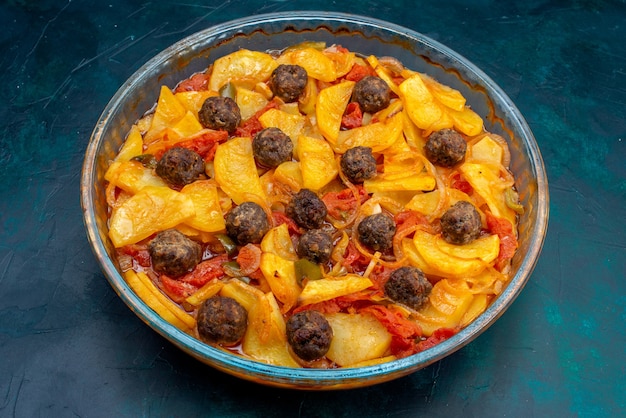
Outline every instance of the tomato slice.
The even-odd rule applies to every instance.
[[[253,137],[264,128],[258,118],[270,109],[279,109],[279,104],[275,100],[271,100],[263,109],[260,110],[247,120],[242,123],[235,131],[235,136],[248,137]]]
[[[359,64],[355,64],[345,77],[346,80],[357,82],[363,78],[369,75],[377,76],[375,72],[370,66],[361,65]]]
[[[159,287],[176,303],[181,303],[199,288],[189,283],[184,282],[180,280],[174,279],[162,274],[160,277]]]
[[[207,260],[206,260],[198,264],[194,270],[179,279],[179,281],[186,283],[199,288],[211,280],[223,277],[225,274],[222,264],[228,261],[228,257],[226,254],[222,254]]]
[[[357,201],[351,189],[345,189],[338,192],[328,192],[321,198],[327,208],[329,216],[339,220],[344,220],[348,218],[350,213],[356,209],[357,205]],[[360,185],[356,186],[361,204],[365,202],[369,197],[364,188]]]
[[[351,129],[362,126],[363,117],[362,112],[358,103],[356,102],[349,103],[343,116],[341,122],[341,129]]]
[[[457,329],[449,328],[440,328],[435,330],[431,336],[417,344],[418,351],[423,351],[433,347],[438,344],[448,339],[457,333],[458,331]]]
[[[390,349],[393,355],[400,358],[414,354],[419,351],[416,339],[420,337],[422,333],[421,329],[418,324],[404,317],[400,311],[386,307],[382,305],[372,305],[361,309],[360,312],[366,312],[374,316],[387,330],[392,336],[392,341]]]
[[[461,174],[457,173],[452,177],[450,187],[454,188],[463,192],[466,194],[470,195],[473,191],[471,184],[462,177]]]
[[[208,90],[208,83],[210,76],[205,73],[197,73],[190,77],[190,78],[183,81],[175,88],[175,93],[189,91],[199,91]]]
[[[518,242],[513,230],[513,226],[507,219],[494,216],[491,212],[487,211],[486,214],[488,228],[492,234],[497,234],[500,239],[500,248],[498,256],[496,259],[495,265],[496,269],[500,271],[508,264],[509,260],[513,257],[518,246]]]
[[[199,154],[207,162],[212,160],[213,158],[218,144],[227,140],[228,138],[228,132],[221,130],[207,130],[201,134],[164,148],[155,154],[155,159],[160,159],[167,150],[173,147],[180,147],[189,149]]]

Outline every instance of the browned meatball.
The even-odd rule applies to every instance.
[[[228,97],[214,96],[206,99],[198,113],[200,123],[206,128],[217,130],[224,130],[229,133],[233,133],[241,121],[241,116],[239,108],[234,100]]]
[[[181,188],[187,184],[191,183],[199,178],[199,176],[205,172],[205,166],[204,161],[198,153],[188,149],[180,147],[173,147],[164,153],[156,165],[156,174],[170,185],[176,188]]]
[[[322,357],[328,352],[333,336],[333,332],[331,326],[323,315],[316,311],[311,310],[307,310],[298,313],[290,317],[286,324],[286,329],[287,339],[293,351],[297,356],[306,361],[310,361],[318,359]]]
[[[341,157],[340,162],[341,170],[352,183],[361,183],[365,180],[374,177],[376,174],[376,161],[370,147],[358,146],[348,149]]]
[[[432,163],[443,167],[451,167],[463,160],[466,152],[467,144],[463,137],[457,131],[450,129],[444,129],[432,133],[429,137],[425,145],[425,155]]]
[[[308,80],[308,76],[306,70],[302,67],[298,65],[292,65],[280,64],[273,72],[269,81],[269,85],[274,95],[278,97],[287,103],[293,102],[297,100],[304,90]]]
[[[170,229],[158,233],[150,242],[148,246],[148,250],[151,258],[153,269],[157,272],[162,273],[175,278],[183,275],[192,270],[201,261],[202,253],[202,249],[200,245],[187,237],[176,229]]]
[[[244,202],[229,211],[225,218],[226,224],[226,228],[228,235],[240,245],[245,245],[249,243],[259,243],[270,228],[269,218],[261,206],[253,202]]]
[[[377,112],[387,107],[390,102],[390,89],[386,82],[380,78],[375,76],[367,76],[356,82],[353,92],[353,101],[357,102],[362,110],[366,112],[373,113]]]
[[[296,250],[299,257],[308,259],[315,264],[326,263],[330,258],[333,247],[332,238],[329,233],[319,229],[307,230],[300,238]]]
[[[418,268],[410,266],[405,266],[397,269],[392,272],[389,279],[384,285],[385,293],[390,299],[403,304],[413,309],[418,309],[428,300],[428,296],[432,289],[432,285],[426,278],[423,272]]]
[[[390,249],[393,243],[393,239],[396,229],[396,225],[392,218],[384,214],[380,213],[365,217],[359,224],[357,228],[358,236],[360,242],[365,245],[376,251],[384,251]]]
[[[447,242],[458,245],[461,245],[469,243],[476,239],[480,234],[482,225],[480,215],[474,206],[470,202],[464,201],[459,201],[451,207],[442,215],[441,220],[442,236]]]
[[[235,300],[229,297],[213,296],[205,301],[198,310],[197,319],[197,328],[199,336],[202,340],[208,343],[214,343],[228,346],[233,345],[240,341],[244,335],[247,327],[247,310]]]
[[[291,218],[301,227],[307,229],[316,229],[321,227],[327,214],[327,209],[323,201],[312,191],[308,189],[302,189],[301,191],[294,195],[286,209],[287,215]]]
[[[259,131],[255,136],[252,143],[253,153],[255,159],[259,165],[269,168],[274,168],[283,162],[288,161],[292,159],[293,143],[288,135],[278,128],[270,127]]]

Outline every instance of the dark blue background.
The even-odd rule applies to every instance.
[[[0,416],[262,416],[427,417],[543,416],[624,417],[626,406],[626,226],[626,3],[622,1],[362,1],[121,1],[4,0],[0,5],[0,123]],[[100,270],[85,237],[79,200],[79,182],[83,155],[93,126],[110,97],[145,61],[179,39],[217,23],[252,14],[291,10],[331,10],[364,14],[403,25],[438,40],[471,60],[495,80],[517,104],[535,133],[547,167],[551,194],[551,219],[543,254],[525,290],[503,317],[478,339],[453,355],[410,376],[370,388],[339,392],[298,392],[263,387],[222,374],[186,356],[142,323],[115,295]]]

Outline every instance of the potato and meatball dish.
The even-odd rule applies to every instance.
[[[162,85],[156,106],[132,126],[121,149],[105,173],[109,235],[128,286],[165,321],[205,343],[255,361],[288,367],[328,368],[361,367],[413,355],[446,340],[479,316],[506,286],[517,245],[517,217],[523,212],[509,167],[510,155],[505,139],[484,129],[482,118],[469,107],[461,93],[425,74],[411,70],[392,57],[364,56],[337,45],[308,42],[277,51],[239,50],[207,64],[207,68],[172,87]]]

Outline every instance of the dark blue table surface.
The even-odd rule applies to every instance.
[[[0,3],[0,73],[2,77],[0,116],[0,415],[21,417],[252,416],[436,417],[537,416],[613,417],[626,415],[626,162],[626,3],[622,1],[404,1],[317,1],[205,0],[164,1],[6,0]],[[238,380],[191,359],[143,324],[113,292],[100,270],[86,240],[79,200],[81,162],[93,126],[110,97],[145,61],[175,41],[214,24],[252,14],[289,10],[334,10],[368,15],[406,26],[442,42],[474,62],[503,88],[524,114],[537,139],[547,167],[551,194],[550,226],[541,259],[522,294],[500,320],[471,344],[445,359],[407,377],[373,387],[339,392],[299,392],[270,388]]]

